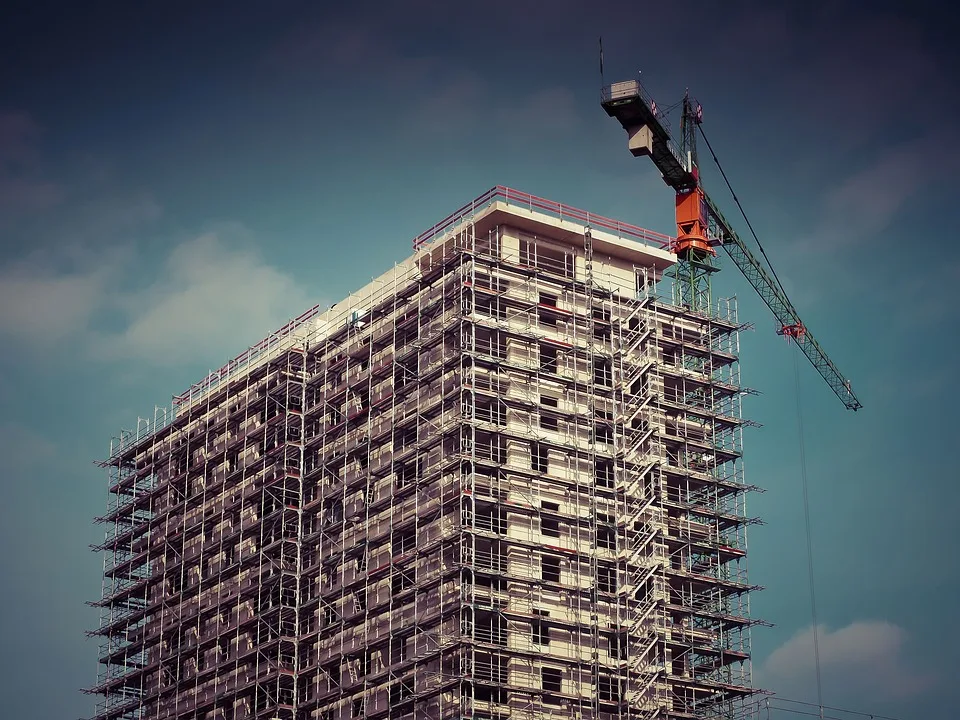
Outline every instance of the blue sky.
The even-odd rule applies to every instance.
[[[952,549],[960,475],[952,450],[957,428],[955,391],[960,253],[956,242],[957,54],[947,33],[956,20],[934,3],[871,3],[869,11],[848,2],[647,4],[490,2],[468,8],[424,0],[335,8],[294,0],[271,3],[141,3],[19,3],[0,28],[0,393],[3,501],[0,505],[0,629],[5,642],[0,678],[4,709],[10,717],[74,718],[90,714],[91,701],[77,692],[96,677],[96,645],[84,637],[97,615],[83,603],[99,596],[101,560],[86,547],[102,537],[90,520],[104,510],[106,479],[91,462],[107,455],[110,437],[315,302],[333,302],[409,254],[411,237],[497,183],[665,232],[672,232],[673,198],[648,161],[630,157],[622,130],[598,105],[597,36],[604,35],[606,81],[641,77],[662,107],[680,98],[688,86],[704,107],[704,126],[797,308],[859,394],[865,408],[848,413],[804,360],[800,368],[826,704],[904,718],[951,719],[960,696],[952,678],[960,625],[949,612],[960,595],[960,574]],[[718,294],[739,296],[742,317],[757,327],[742,337],[743,381],[763,393],[747,401],[746,414],[764,425],[746,435],[747,478],[768,491],[751,499],[752,511],[767,521],[750,534],[752,578],[768,589],[754,597],[754,613],[776,624],[753,634],[758,684],[796,699],[814,697],[793,356],[765,309],[729,261],[714,285]],[[735,207],[704,154],[705,186],[735,223]]]

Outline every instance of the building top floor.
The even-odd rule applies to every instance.
[[[587,271],[584,253],[585,234],[589,232],[593,250],[592,276],[597,287],[632,296],[637,292],[638,270],[657,280],[676,260],[669,249],[671,237],[503,187],[498,186],[414,239],[414,253],[328,309],[316,305],[174,398],[173,412],[164,413],[112,448],[114,454],[158,431],[189,408],[228,383],[236,381],[295,346],[318,343],[435,271],[452,257],[465,252],[493,255],[511,264],[555,272],[574,281],[584,281]]]

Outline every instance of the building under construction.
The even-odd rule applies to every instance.
[[[174,407],[115,440],[105,465],[110,475],[101,617],[97,720],[167,718],[203,720],[393,718],[546,719],[736,718],[747,715],[751,693],[744,479],[743,475],[736,305],[727,300],[707,313],[684,309],[670,295],[673,256],[667,237],[498,186],[415,240],[414,255],[330,309],[314,308],[174,400]]]

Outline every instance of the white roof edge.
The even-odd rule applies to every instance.
[[[493,200],[487,205],[449,227],[446,231],[418,249],[416,255],[433,250],[454,235],[462,231],[469,226],[496,212],[500,212],[566,232],[570,232],[583,236],[588,226],[572,220],[565,220],[530,208],[526,208],[500,200]],[[636,259],[654,258],[664,265],[673,265],[676,261],[676,256],[667,250],[629,238],[619,236],[608,231],[590,226],[591,235],[595,241],[620,249],[628,256],[637,255]]]

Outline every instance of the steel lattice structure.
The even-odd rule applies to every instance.
[[[749,583],[746,576],[746,485],[743,477],[736,307],[730,302],[692,312],[658,293],[674,260],[666,237],[504,188],[495,188],[415,240],[415,255],[327,311],[314,308],[175,400],[175,409],[117,440],[107,461],[112,502],[101,521],[107,526],[101,620],[97,720],[307,718],[652,718],[745,717],[751,712]]]

